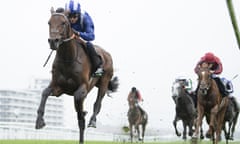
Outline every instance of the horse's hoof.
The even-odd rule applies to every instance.
[[[192,136],[191,143],[192,144],[197,144],[198,138],[196,135],[194,136]]]
[[[189,132],[188,135],[188,136],[192,136],[193,134],[193,132]]]
[[[197,144],[197,142],[198,138],[196,136],[192,136],[191,143],[192,144]]]
[[[183,140],[186,140],[188,138],[185,136],[183,136]]]
[[[88,127],[96,128],[96,122],[91,120],[88,125]]]
[[[41,129],[42,128],[46,125],[43,119],[42,118],[38,118],[36,122],[35,128],[37,129]]]
[[[179,137],[181,136],[181,133],[179,133],[175,134]]]
[[[210,133],[211,132],[207,132],[206,134],[206,138],[212,139],[210,138],[212,137]]]

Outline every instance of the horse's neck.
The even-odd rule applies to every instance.
[[[130,110],[132,115],[134,115],[138,114],[139,107],[137,107],[139,106],[135,103],[131,105],[129,109]]]
[[[61,44],[57,52],[57,55],[62,58],[67,59],[74,59],[77,53],[77,51],[76,46],[72,43],[74,42],[65,42],[67,43],[63,43],[62,46]]]

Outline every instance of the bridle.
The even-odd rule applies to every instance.
[[[207,68],[200,68],[198,75],[199,77],[199,91],[200,91],[202,95],[207,95],[208,90],[211,88],[212,81],[211,74],[212,74],[210,70]]]

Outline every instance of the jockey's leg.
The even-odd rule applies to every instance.
[[[102,75],[103,71],[102,67],[101,67],[103,63],[101,56],[97,54],[97,53],[92,43],[90,42],[85,43],[87,44],[87,48],[88,54],[90,58],[91,62],[93,66],[92,70],[96,73],[94,74],[95,76]]]
[[[225,87],[222,81],[222,80],[218,77],[217,76],[213,78],[216,82],[220,92],[221,93],[223,97],[230,95],[229,94],[225,89]]]

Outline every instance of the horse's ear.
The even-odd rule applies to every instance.
[[[54,8],[52,6],[50,11],[52,15],[54,12],[55,14]]]

